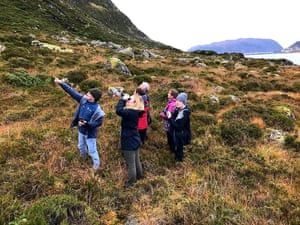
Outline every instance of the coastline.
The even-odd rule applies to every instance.
[[[247,58],[254,58],[271,59],[286,59],[294,63],[294,64],[299,66],[300,64],[300,52],[298,51],[295,51],[291,52],[282,52],[264,53],[257,53],[245,54],[243,55]]]

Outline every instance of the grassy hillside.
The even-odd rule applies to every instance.
[[[39,0],[4,0],[0,2],[1,12],[0,11],[1,26],[1,33],[26,34],[34,34],[38,39],[45,38],[43,34],[54,35],[60,35],[62,31],[83,38],[105,41],[110,41],[133,45],[158,46],[162,46],[161,44],[153,41],[135,27],[135,25],[120,11],[116,8],[110,0],[95,0],[91,1],[87,0],[67,0],[63,1],[57,0],[47,0],[43,1]]]
[[[153,224],[189,224],[256,224],[300,224],[300,165],[299,154],[300,78],[299,67],[281,65],[285,60],[270,60],[248,59],[238,54],[185,53],[168,49],[149,49],[155,53],[165,57],[145,59],[139,55],[145,49],[140,45],[133,46],[135,58],[118,54],[112,48],[92,47],[89,39],[81,43],[61,44],[52,35],[61,30],[59,23],[52,32],[41,32],[39,37],[48,42],[72,50],[72,54],[31,46],[32,36],[27,32],[15,32],[5,29],[0,35],[0,45],[7,47],[0,56],[0,224]],[[141,150],[141,158],[145,172],[145,179],[141,180],[131,189],[122,188],[127,175],[119,144],[120,118],[114,113],[118,98],[108,96],[107,91],[110,86],[124,86],[127,93],[131,93],[142,80],[150,81],[151,112],[153,121],[148,131],[149,138]],[[103,175],[95,179],[89,172],[91,162],[80,163],[77,147],[77,130],[68,128],[77,104],[52,82],[55,76],[69,79],[80,92],[84,93],[86,88],[96,84],[104,93],[100,103],[106,113],[105,122],[101,128],[97,142],[102,162]],[[171,87],[188,93],[188,103],[192,110],[191,121],[193,141],[185,150],[186,158],[184,164],[176,164],[168,149],[162,122],[158,115],[166,104],[167,92]],[[133,75],[127,76],[113,69],[105,69],[104,65],[109,57],[118,57],[126,64]],[[275,140],[270,139],[273,130],[278,130],[284,136]],[[127,48],[126,42],[115,42]],[[31,21],[19,21],[25,25]],[[41,6],[48,1],[40,1]]]

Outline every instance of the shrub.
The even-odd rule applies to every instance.
[[[57,66],[61,68],[71,67],[77,65],[78,61],[77,61],[74,59],[64,59],[61,58],[57,59]]]
[[[286,131],[291,131],[293,130],[295,126],[295,122],[292,118],[281,112],[276,111],[272,109],[268,109],[270,110],[266,110],[262,115],[264,120],[267,125],[272,127]]]
[[[7,195],[1,195],[0,200],[0,224],[8,224],[8,222],[12,220],[18,213],[20,210],[20,202],[16,199],[12,198],[14,197],[9,194],[5,194]]]
[[[193,118],[193,123],[195,122],[198,126],[215,125],[217,124],[217,120],[216,120],[215,116],[213,116],[206,114],[202,114],[200,115],[194,115]]]
[[[33,67],[33,63],[32,61],[22,57],[12,57],[8,60],[9,62],[9,64],[11,68],[23,68],[28,69],[32,67]]]
[[[184,86],[180,83],[175,81],[171,83],[170,88],[174,88],[178,90],[179,92],[183,87]]]
[[[297,136],[287,136],[286,138],[285,136],[284,143],[285,147],[289,149],[292,149],[298,152],[300,152],[300,142],[298,141],[297,140]]]
[[[245,146],[251,144],[251,145],[255,143],[257,139],[261,138],[263,134],[262,130],[255,124],[250,124],[244,121],[240,120],[233,120],[228,123],[224,124],[221,124],[221,136],[226,144],[230,146],[238,145],[243,146]]]
[[[141,75],[143,76],[135,76],[134,78],[134,82],[138,85],[142,83],[143,82],[148,82],[148,83],[152,82],[152,81],[151,77],[146,75]]]
[[[67,73],[66,78],[72,83],[78,84],[87,79],[88,77],[87,73],[85,71],[79,70],[80,71],[76,70],[78,71],[71,71]]]
[[[263,69],[264,74],[265,73],[273,73],[277,72],[278,68],[277,66],[270,66]]]
[[[296,82],[292,85],[293,91],[298,92],[300,91],[300,82]]]
[[[257,114],[255,109],[250,105],[242,105],[244,106],[240,106],[236,107],[229,111],[225,113],[224,112],[223,119],[230,120],[235,119],[248,120],[252,117],[255,117]]]
[[[98,219],[96,213],[93,211],[86,205],[75,198],[71,196],[65,195],[53,195],[53,196],[42,198],[35,202],[24,211],[24,217],[28,220],[28,224],[35,225],[60,224],[74,224],[72,225],[81,224],[91,225],[94,224],[98,224]]]
[[[89,89],[94,88],[100,88],[101,90],[101,86],[102,86],[100,82],[95,80],[86,80],[82,81],[79,85],[81,90],[85,92],[87,92]]]
[[[7,48],[3,53],[2,51],[1,55],[4,60],[7,60],[14,57],[23,57],[28,56],[29,51],[25,48],[21,47],[13,47],[11,48]]]
[[[214,114],[219,110],[220,106],[218,103],[214,103],[209,101],[206,106],[207,106],[207,111],[212,114]]]
[[[205,111],[207,107],[205,103],[203,102],[196,102],[196,104],[192,105],[191,105],[194,110],[199,111]]]
[[[43,82],[40,78],[31,76],[25,72],[17,72],[8,74],[4,77],[4,81],[9,84],[20,87],[33,87],[41,85]]]

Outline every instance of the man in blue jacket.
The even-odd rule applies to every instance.
[[[80,157],[86,158],[88,153],[93,161],[93,171],[95,176],[98,173],[100,165],[100,158],[97,149],[97,145],[96,140],[98,129],[103,123],[103,119],[105,114],[97,102],[101,98],[102,92],[97,88],[90,89],[85,95],[81,94],[73,89],[73,88],[59,79],[55,77],[55,83],[59,84],[63,90],[79,103],[72,122],[71,127],[77,126],[78,130],[78,147],[80,151]]]

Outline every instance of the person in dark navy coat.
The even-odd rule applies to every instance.
[[[144,108],[144,103],[142,97],[135,93],[133,96],[126,95],[120,98],[116,106],[116,114],[121,117],[121,147],[123,156],[126,162],[128,175],[128,179],[126,183],[125,182],[125,187],[129,187],[133,186],[135,182],[143,177],[143,172],[142,165],[140,159],[139,152],[139,148],[141,144],[140,136],[138,130],[138,123],[139,117],[143,116]]]

